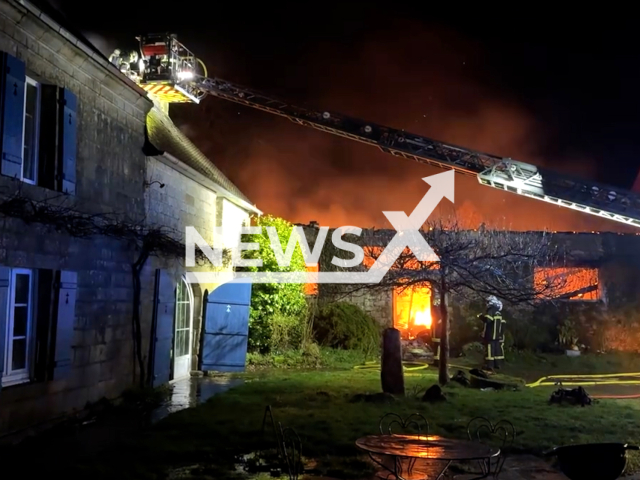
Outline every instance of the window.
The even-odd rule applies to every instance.
[[[431,329],[432,324],[431,311],[431,289],[427,286],[416,285],[409,288],[398,287],[393,290],[393,327],[400,330],[402,338],[414,339],[417,334],[426,329]]]
[[[173,378],[176,379],[188,376],[191,369],[192,339],[193,301],[193,294],[189,285],[184,278],[177,284],[175,322],[174,351],[174,367]]]
[[[304,291],[305,295],[312,296],[318,296],[318,283],[305,283],[304,286]],[[316,274],[319,272],[319,268],[318,264],[313,264],[315,265],[306,266],[306,272],[309,274]],[[316,280],[318,275],[315,275]]]
[[[38,139],[39,135],[40,113],[40,84],[27,76],[25,89],[23,147],[22,179],[27,183],[35,184],[37,180],[37,162],[39,151],[39,144]]]
[[[0,72],[0,128],[0,175],[20,180],[30,184],[72,195],[76,194],[77,123],[78,97],[68,89],[54,85],[36,81],[35,77],[30,77],[25,62],[5,52],[0,52],[0,62],[3,66]],[[9,84],[13,88],[4,88]]]
[[[189,286],[183,278],[178,284],[177,290],[176,307],[175,358],[190,355],[192,312],[192,294]]]
[[[33,309],[33,276],[31,270],[21,269],[12,269],[10,278],[6,332],[4,371],[2,381],[3,386],[26,382],[30,380],[30,367]]]
[[[602,291],[599,279],[599,272],[597,268],[585,268],[575,267],[569,268],[561,267],[559,268],[536,268],[534,275],[534,280],[536,284],[536,289],[540,292],[545,292],[543,296],[549,296],[549,294],[555,298],[560,300],[579,301],[596,301],[602,299]]]
[[[0,265],[0,329],[0,360],[0,388],[31,382],[47,381],[66,378],[72,371],[75,345],[75,307],[77,288],[77,272],[33,269],[12,268]]]

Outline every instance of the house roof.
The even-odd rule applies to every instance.
[[[66,41],[82,51],[96,65],[100,68],[106,69],[112,76],[108,79],[110,83],[114,78],[123,83],[142,97],[148,99],[147,93],[130,79],[121,73],[119,69],[96,47],[83,35],[63,13],[48,0],[9,0],[9,3],[19,7],[21,10],[25,9],[32,15],[36,17],[48,27],[62,36]],[[39,30],[31,33],[37,36],[41,34]],[[35,25],[27,21],[25,25]]]
[[[171,155],[205,176],[238,198],[250,204],[253,204],[187,137],[180,131],[166,114],[155,105],[147,116],[147,132],[150,143],[159,150]]]
[[[22,4],[29,8],[29,4],[35,7],[50,18],[68,32],[75,37],[82,43],[97,55],[107,61],[109,59],[82,34],[59,8],[55,7],[49,0],[16,0],[17,2]]]

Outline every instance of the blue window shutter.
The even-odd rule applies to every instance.
[[[62,93],[60,96],[62,103],[62,116],[60,124],[61,144],[61,176],[62,180],[61,191],[74,196],[76,192],[76,169],[77,147],[77,109],[78,103],[76,95],[67,89],[62,89]]]
[[[167,270],[158,269],[156,273],[155,309],[154,316],[155,341],[154,345],[153,378],[153,388],[171,381],[172,354],[174,331],[174,320],[176,300],[175,287],[172,277]]]
[[[6,328],[8,316],[9,302],[9,288],[11,271],[8,267],[0,266],[0,390],[1,386],[2,373],[4,369],[4,360],[6,336]]]
[[[64,271],[60,271],[58,283],[58,299],[55,334],[55,350],[54,379],[62,379],[68,377],[72,369],[73,353],[75,330],[75,314],[77,287],[77,272]]]
[[[8,54],[2,53],[2,60],[2,137],[1,175],[22,178],[22,163],[24,146],[23,141],[25,92],[26,74],[24,62]]]

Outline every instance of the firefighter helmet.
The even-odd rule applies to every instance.
[[[487,307],[495,307],[499,310],[498,311],[502,310],[502,304],[499,299],[495,296],[492,295],[486,298]]]

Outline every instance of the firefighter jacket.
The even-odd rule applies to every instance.
[[[494,342],[500,340],[500,331],[502,324],[502,317],[498,309],[494,307],[488,308],[486,313],[479,316],[482,321],[483,321],[484,325],[482,337],[485,342]]]
[[[502,343],[506,342],[505,341],[506,324],[506,320],[502,317],[500,313],[498,313],[498,315],[493,317],[500,323],[500,324],[498,328],[498,341]]]

